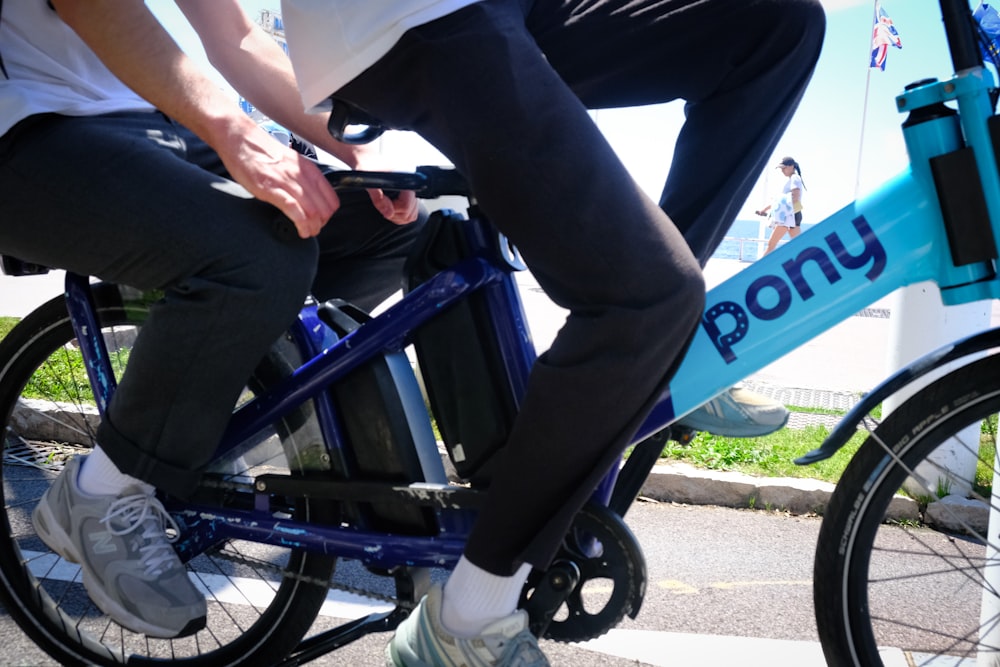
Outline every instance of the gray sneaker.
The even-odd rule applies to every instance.
[[[90,496],[82,493],[77,484],[77,476],[84,457],[77,457],[69,462],[42,498],[32,515],[35,530],[44,542],[66,560],[81,564],[84,586],[94,603],[105,613],[127,629],[153,637],[170,638],[192,634],[205,627],[207,608],[203,594],[192,583],[171,544],[178,531],[176,524],[156,498],[139,487],[131,487],[118,496]],[[173,537],[166,536],[168,528],[174,533]]]
[[[441,625],[440,616],[442,590],[440,585],[434,585],[409,616],[398,627],[386,650],[387,666],[392,667],[449,667],[455,665],[470,667],[549,667],[549,662],[539,648],[536,638],[528,631],[528,614],[521,610],[486,627],[480,636],[472,639],[457,638],[447,632]]]
[[[722,393],[679,420],[677,425],[725,437],[752,438],[769,434],[783,428],[789,419],[789,412],[781,403],[738,385]]]

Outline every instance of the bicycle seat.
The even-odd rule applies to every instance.
[[[49,267],[24,261],[9,255],[0,255],[0,270],[4,274],[10,276],[41,275],[46,274],[50,271]]]
[[[379,119],[353,104],[335,97],[331,97],[331,112],[327,126],[329,133],[336,139],[344,143],[355,145],[369,143],[383,134],[387,128]],[[363,128],[355,132],[349,133],[348,128],[352,126],[359,126]]]

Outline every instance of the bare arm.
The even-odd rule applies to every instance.
[[[367,147],[342,144],[332,139],[326,130],[326,115],[312,115],[304,113],[290,63],[280,46],[247,16],[236,3],[226,0],[175,0],[177,4],[201,38],[210,62],[236,90],[271,119],[334,155],[353,168]]]
[[[247,16],[234,0],[175,0],[201,38],[211,63],[236,90],[271,119],[356,169],[381,170],[382,158],[369,146],[358,146],[341,143],[333,139],[327,130],[327,115],[308,114],[304,112],[290,61],[277,42]],[[370,192],[374,204],[386,218],[398,223],[411,222],[416,216],[416,199],[412,193],[405,193],[395,202],[377,190]]]
[[[217,152],[233,178],[257,197],[279,207],[295,224],[301,237],[317,234],[339,204],[336,194],[316,167],[290,149],[275,142],[248,117],[181,51],[141,0],[89,0],[85,3],[68,0],[55,0],[53,4],[62,19],[80,35],[116,76],[155,106],[193,131]]]
[[[292,150],[277,143],[261,129],[182,52],[141,0],[89,0],[85,3],[72,0],[52,0],[60,16],[90,47],[113,73],[149,102],[193,131],[217,152],[233,178],[257,197],[279,207],[295,224],[302,238],[316,234],[340,204],[336,194],[316,166]]]

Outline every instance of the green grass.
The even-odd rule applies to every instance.
[[[993,469],[990,463],[996,460],[996,440],[998,420],[998,415],[992,415],[989,419],[984,420],[981,431],[980,444],[980,452],[977,464],[976,476],[973,486],[974,491],[988,498],[992,489],[993,477]]]
[[[853,456],[867,437],[867,431],[859,431],[831,458],[805,466],[795,465],[794,460],[821,445],[828,433],[825,426],[809,426],[803,429],[786,428],[770,435],[755,439],[729,438],[700,433],[686,446],[673,441],[669,442],[661,455],[662,459],[683,461],[705,469],[735,471],[755,476],[811,478],[836,483]],[[996,455],[997,415],[983,422],[974,491],[988,497],[992,489],[993,477],[992,463]],[[846,413],[841,411],[788,406],[792,411],[841,416]],[[878,419],[881,415],[881,407],[872,413]]]
[[[0,317],[0,339],[6,336],[7,333],[19,322],[19,318],[9,317]]]
[[[823,426],[809,426],[803,429],[783,429],[771,435],[752,439],[722,437],[700,432],[687,446],[671,441],[661,454],[661,458],[686,462],[707,469],[736,471],[755,476],[812,478],[832,482],[838,481],[846,466],[863,441],[866,433],[860,432],[831,458],[806,466],[795,465],[794,460],[820,446],[828,434],[828,430]]]
[[[37,398],[62,402],[96,404],[87,377],[82,354],[79,350],[64,349],[52,356],[47,364],[37,369],[24,389],[22,395],[29,398]]]
[[[758,438],[728,438],[701,432],[689,443],[685,445],[670,441],[660,458],[686,462],[705,469],[735,471],[754,476],[807,478],[836,483],[866,437],[866,431],[859,431],[831,458],[805,466],[795,465],[794,460],[821,446],[830,431],[824,425],[812,425],[802,429],[785,428],[775,433]],[[787,405],[788,410],[801,413],[843,416],[845,411],[816,407]],[[881,417],[881,405],[874,412],[875,419]]]
[[[30,398],[40,398],[58,401],[95,404],[95,400],[87,378],[82,355],[79,350],[64,346],[49,358],[48,363],[36,370],[23,391],[23,396]],[[118,350],[110,359],[118,377],[127,362],[129,350]],[[7,317],[0,317],[0,341],[19,322],[19,318]]]

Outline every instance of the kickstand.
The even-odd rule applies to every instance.
[[[635,446],[619,472],[608,507],[622,518],[637,496],[654,465],[656,464],[664,448],[671,437],[671,428],[667,427],[651,435]]]
[[[394,572],[399,605],[391,611],[373,614],[349,622],[304,640],[281,662],[275,667],[296,667],[328,654],[360,638],[372,633],[393,631],[408,616],[417,602],[426,592],[430,584],[429,569],[404,567]]]

